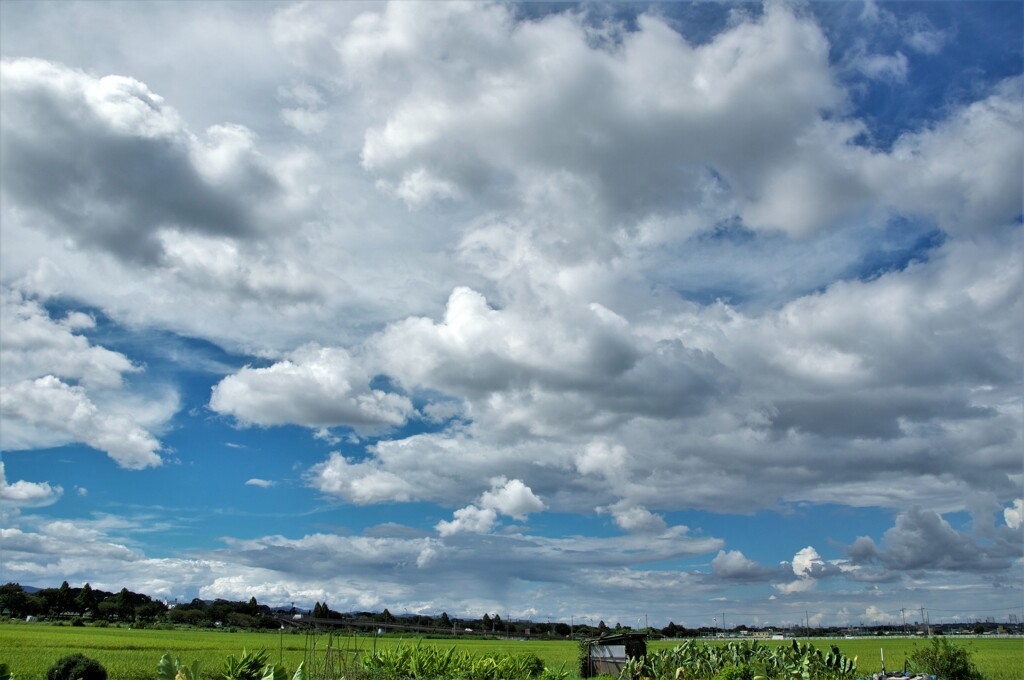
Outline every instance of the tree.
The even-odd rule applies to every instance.
[[[97,598],[90,584],[86,583],[79,592],[75,600],[78,612],[83,615],[87,612],[91,612],[95,615],[97,608]]]
[[[443,612],[439,621],[439,625],[446,628],[451,626],[452,624],[446,612]]]
[[[147,620],[153,620],[168,610],[167,609],[166,605],[159,601],[149,600],[136,608],[136,614],[140,619]]]
[[[67,581],[65,580],[58,589],[56,601],[57,611],[56,613],[59,615],[71,610],[73,605],[73,598],[70,587]]]
[[[492,630],[493,626],[492,621],[489,615],[486,612],[481,619],[482,628],[486,631]]]
[[[132,596],[126,588],[122,588],[114,598],[114,602],[118,619],[124,621],[129,621],[134,620],[135,614],[135,607]]]
[[[15,583],[7,583],[0,587],[0,614],[6,609],[9,610],[11,618],[19,618],[23,616],[27,613],[28,605],[28,597],[21,586]]]
[[[247,613],[253,616],[257,616],[259,613],[259,606],[257,600],[253,595],[250,600],[248,604],[248,611]]]

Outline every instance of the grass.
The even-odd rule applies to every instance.
[[[198,659],[206,676],[214,679],[229,654],[239,655],[243,649],[267,649],[273,662],[281,659],[290,671],[305,659],[307,647],[315,642],[321,658],[329,640],[325,633],[314,639],[302,633],[256,632],[237,632],[181,629],[167,630],[54,626],[44,624],[0,623],[0,661],[8,664],[20,680],[43,679],[50,665],[64,654],[80,652],[98,660],[107,668],[110,680],[153,680],[158,659],[166,652],[187,662]],[[576,677],[577,644],[570,641],[535,641],[464,639],[423,639],[421,644],[446,648],[453,647],[476,654],[512,654],[528,652],[538,655],[550,668],[563,667]],[[880,670],[879,648],[884,648],[887,669],[900,669],[915,647],[926,644],[919,640],[886,637],[811,641],[816,647],[827,649],[829,644],[836,644],[848,656],[859,656],[859,668],[863,677]],[[979,638],[955,641],[973,650],[975,662],[988,680],[1024,680],[1024,640]],[[340,636],[329,641],[348,662],[379,647],[401,644],[400,637]],[[678,643],[671,641],[650,642],[650,649],[671,647]],[[764,644],[785,644],[789,642],[768,641]]]

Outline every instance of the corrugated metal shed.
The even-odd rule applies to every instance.
[[[629,659],[642,657],[646,655],[646,633],[624,633],[585,640],[581,643],[586,647],[586,654],[581,660],[581,677],[586,678],[602,675],[618,676],[621,672]]]

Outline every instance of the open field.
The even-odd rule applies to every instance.
[[[237,656],[243,649],[266,648],[275,663],[280,657],[289,669],[294,669],[303,659],[313,639],[301,633],[260,633],[196,630],[135,630],[118,628],[64,627],[41,624],[0,624],[0,661],[8,664],[20,680],[44,679],[46,670],[58,657],[78,651],[98,660],[107,668],[110,680],[152,680],[159,657],[168,652],[188,663],[197,658],[212,679],[230,653]],[[469,651],[477,654],[534,652],[552,669],[563,665],[575,675],[577,645],[570,641],[534,641],[467,639],[423,639],[422,644]],[[1024,680],[1024,639],[977,638],[956,641],[973,650],[976,663],[988,680]],[[884,647],[887,669],[900,668],[915,646],[926,644],[921,640],[888,637],[810,641],[823,649],[835,643],[846,655],[860,657],[859,667],[865,676],[880,669],[879,649]],[[346,650],[350,658],[378,647],[401,644],[402,637],[335,637],[334,646]],[[650,642],[650,649],[673,647],[677,641]],[[320,651],[327,645],[325,634],[316,639]],[[789,644],[771,640],[768,645]]]

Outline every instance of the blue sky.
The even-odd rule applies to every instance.
[[[709,625],[716,619],[755,625],[891,623],[920,608],[945,621],[1024,616],[1024,406],[1022,402],[1022,6],[1019,2],[561,4],[554,3],[2,3],[0,162],[0,581],[133,589],[166,599],[216,598],[406,612]]]

